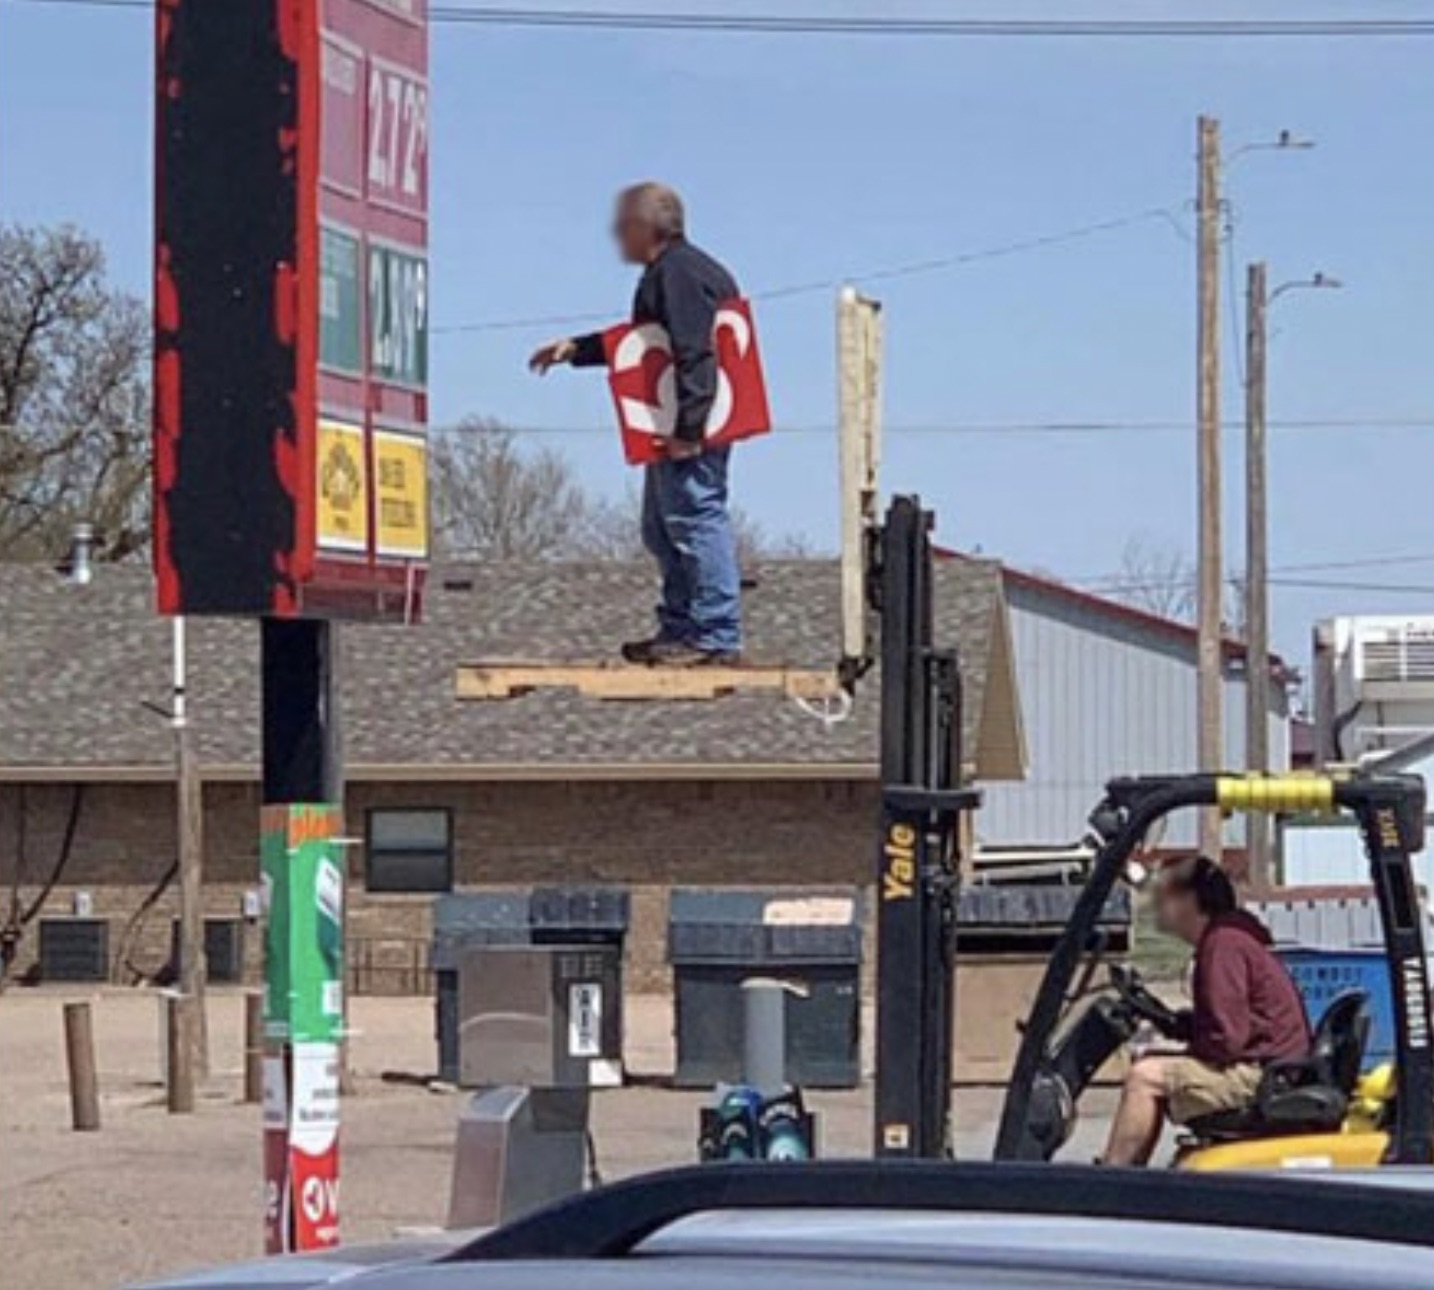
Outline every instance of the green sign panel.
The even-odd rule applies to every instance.
[[[264,808],[261,823],[261,870],[268,912],[265,942],[265,1031],[269,1039],[300,1043],[339,1041],[343,1028],[344,871],[339,841],[341,818],[339,808],[331,805],[290,805]]]
[[[428,381],[428,312],[426,256],[383,244],[371,243],[369,249],[370,368],[374,378],[413,388],[425,389]]]
[[[319,361],[323,367],[358,376],[362,375],[362,331],[360,273],[360,244],[357,238],[340,230],[325,226],[320,228]]]

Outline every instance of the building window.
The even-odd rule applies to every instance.
[[[366,861],[366,887],[371,892],[448,892],[453,885],[452,812],[445,808],[428,809],[371,809],[367,815]]]

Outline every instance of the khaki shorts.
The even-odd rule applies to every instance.
[[[1264,1068],[1257,1063],[1242,1063],[1221,1067],[1187,1056],[1165,1058],[1165,1084],[1171,1121],[1182,1125],[1206,1115],[1243,1108],[1254,1101]]]

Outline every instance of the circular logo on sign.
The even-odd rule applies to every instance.
[[[321,476],[321,484],[324,494],[336,508],[342,510],[353,506],[359,497],[361,486],[361,474],[358,463],[348,445],[342,441],[337,441],[331,448],[323,465]]]
[[[301,1205],[305,1218],[311,1223],[318,1224],[326,1215],[326,1200],[323,1180],[317,1177],[310,1177],[304,1181],[301,1192]]]

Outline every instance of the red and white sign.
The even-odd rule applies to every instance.
[[[330,1042],[288,1045],[264,1058],[265,1251],[272,1254],[321,1249],[339,1244],[339,1048]]]
[[[670,338],[660,324],[618,325],[602,335],[625,457],[630,465],[645,465],[663,459],[663,439],[673,436],[678,412],[675,369]],[[718,365],[718,386],[705,430],[704,443],[714,447],[765,433],[771,430],[771,418],[756,334],[749,302],[739,299],[722,303],[715,318],[713,339]]]
[[[339,1048],[333,1043],[301,1043],[292,1046],[292,1092],[289,1137],[289,1186],[294,1248],[299,1251],[326,1248],[339,1244]]]

